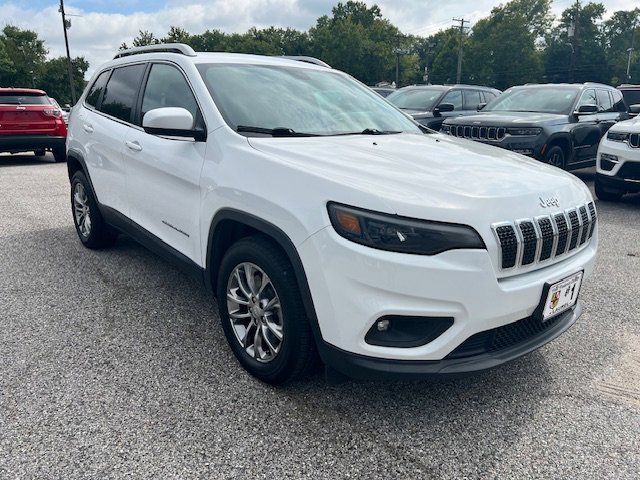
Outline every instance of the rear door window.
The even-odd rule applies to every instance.
[[[598,89],[597,92],[598,103],[600,107],[601,111],[606,113],[613,112],[613,103],[608,90],[602,89]]]
[[[105,71],[100,74],[95,81],[88,93],[84,101],[89,105],[95,108],[98,104],[101,95],[108,80],[110,71]]]
[[[481,97],[480,91],[474,90],[464,90],[464,110],[477,110],[480,103],[483,103]]]
[[[454,105],[454,111],[462,110],[463,100],[462,91],[458,90],[453,90],[448,92],[445,96],[441,102],[441,104],[450,104]]]
[[[137,94],[146,66],[144,63],[124,67],[116,68],[107,83],[104,93],[103,99],[100,106],[100,111],[107,114],[124,121],[131,123],[133,110]]]

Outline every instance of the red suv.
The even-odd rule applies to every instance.
[[[43,156],[46,150],[52,150],[56,162],[62,162],[66,160],[65,147],[67,129],[60,108],[52,104],[47,94],[43,90],[14,88],[0,88],[0,152],[9,152],[14,153],[32,151],[38,156]]]

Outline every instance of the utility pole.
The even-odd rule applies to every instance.
[[[627,75],[627,80],[630,84],[632,76],[631,78],[630,70],[631,64],[632,54],[634,50],[635,39],[635,35],[637,27],[637,24],[634,24],[632,33],[632,37],[631,46],[627,51],[629,55],[628,56]]]
[[[396,69],[395,76],[396,76],[395,80],[396,88],[399,88],[399,84],[400,62],[400,56],[407,53],[406,51],[400,48],[400,43],[401,39],[400,35],[396,35],[396,47],[394,50],[394,52],[396,56]]]
[[[457,72],[456,83],[459,84],[461,83],[462,68],[463,50],[464,39],[465,31],[465,23],[470,23],[463,18],[459,19],[454,18],[453,21],[460,23],[460,27],[458,59]]]
[[[70,28],[70,22],[66,19],[63,0],[60,0],[60,4],[59,11],[61,13],[63,28],[66,49],[68,72],[72,100],[72,104],[75,105],[76,101],[75,85],[74,84],[72,64],[71,59],[68,40],[67,29]]]
[[[579,44],[579,23],[580,1],[576,0],[574,19],[573,23],[572,28],[569,29],[569,35],[572,39],[571,44],[572,48],[571,65],[571,83],[575,83],[575,75],[577,55]]]

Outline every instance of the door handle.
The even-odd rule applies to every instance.
[[[142,151],[143,147],[136,141],[125,141],[125,145],[130,149],[137,152]]]
[[[93,133],[94,129],[91,124],[83,124],[83,130],[88,133]]]

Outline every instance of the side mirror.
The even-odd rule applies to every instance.
[[[636,114],[640,114],[640,104],[634,104],[629,107],[629,113]]]
[[[480,111],[484,109],[486,107],[487,103],[481,103],[477,106],[477,110]]]
[[[587,104],[585,105],[581,105],[575,113],[577,114],[575,115],[587,115],[594,114],[599,112],[599,109],[597,105],[591,104]]]
[[[455,106],[453,104],[447,103],[442,103],[434,109],[434,114],[438,115],[442,113],[451,112],[455,110]]]
[[[193,116],[188,110],[178,107],[163,107],[148,111],[144,116],[142,125],[146,133],[154,135],[158,135],[193,138],[197,141],[202,141],[206,140],[206,131],[194,128],[194,120]]]

